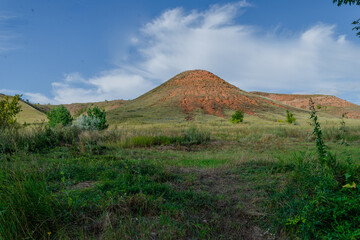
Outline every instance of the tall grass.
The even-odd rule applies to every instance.
[[[353,162],[350,156],[345,159],[339,159],[329,151],[329,149],[325,144],[320,124],[314,107],[312,103],[311,108],[311,117],[313,124],[317,153],[317,158],[311,157],[299,157],[292,162],[293,167],[288,169],[293,169],[290,173],[288,181],[286,185],[281,192],[275,194],[273,197],[274,202],[270,206],[277,208],[277,214],[275,220],[277,226],[281,226],[285,231],[301,239],[360,239],[360,191],[357,186],[360,182],[360,165]]]

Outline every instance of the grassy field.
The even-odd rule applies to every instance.
[[[356,185],[360,181],[359,169],[360,125],[358,120],[345,119],[345,131],[341,130],[340,120],[322,115],[320,120],[327,153],[336,160],[323,163],[319,162],[315,136],[308,115],[298,117],[296,125],[285,124],[283,115],[268,116],[264,119],[247,115],[244,123],[233,125],[228,119],[197,116],[193,122],[140,124],[136,122],[126,121],[102,132],[83,132],[72,127],[51,129],[40,125],[17,130],[1,131],[0,136],[0,239],[314,239],[358,239],[360,235],[360,194]]]

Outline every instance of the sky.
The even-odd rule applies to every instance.
[[[104,1],[92,0],[0,0],[0,93],[9,94],[23,94],[23,98],[35,103],[61,104],[79,102],[90,102],[119,99],[134,99],[183,71],[197,69],[207,70],[245,91],[261,91],[277,93],[318,94],[330,94],[360,105],[360,40],[352,29],[351,22],[360,17],[360,6],[335,6],[331,0],[321,1],[306,0],[298,1],[279,0],[275,1],[263,0],[232,1],[216,0],[133,0],[129,1],[108,0]]]

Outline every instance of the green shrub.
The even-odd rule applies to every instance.
[[[98,130],[99,127],[101,123],[100,119],[95,117],[91,117],[86,115],[81,115],[81,116],[77,118],[73,124],[76,128],[77,127],[82,130]]]
[[[100,130],[106,129],[108,126],[106,122],[106,114],[105,110],[102,110],[102,111],[96,106],[94,106],[92,110],[90,107],[87,111],[87,115],[91,118],[97,118],[99,121],[97,125],[97,129]]]
[[[286,118],[286,122],[290,124],[294,123],[296,120],[296,119],[293,114],[294,113],[292,113],[288,110],[286,110],[287,115]]]
[[[48,121],[49,126],[54,127],[61,124],[62,126],[66,126],[71,124],[73,119],[72,118],[70,112],[62,105],[59,106],[47,113],[47,116],[49,120],[49,123]]]
[[[16,123],[16,116],[21,110],[21,106],[19,103],[20,99],[20,95],[16,95],[10,99],[12,100],[10,102],[9,100],[9,96],[4,96],[3,100],[0,101],[0,129],[12,126]]]
[[[244,116],[244,115],[243,111],[239,110],[240,111],[236,111],[234,115],[232,115],[232,117],[230,121],[232,122],[230,123],[238,123],[243,122]]]

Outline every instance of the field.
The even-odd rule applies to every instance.
[[[242,124],[231,124],[227,118],[207,118],[195,117],[195,121],[179,123],[155,123],[141,124],[129,121],[111,127],[104,131],[83,132],[71,127],[50,129],[44,125],[37,125],[18,130],[2,131],[0,140],[0,239],[297,239],[358,239],[360,235],[359,191],[356,185],[359,181],[360,143],[360,131],[359,120],[345,119],[345,128],[340,119],[323,115],[319,119],[322,129],[322,139],[326,145],[326,154],[333,156],[326,161],[319,161],[319,150],[309,116],[305,114],[300,116],[296,125],[275,121],[282,116],[270,116],[271,121],[248,115]]]

